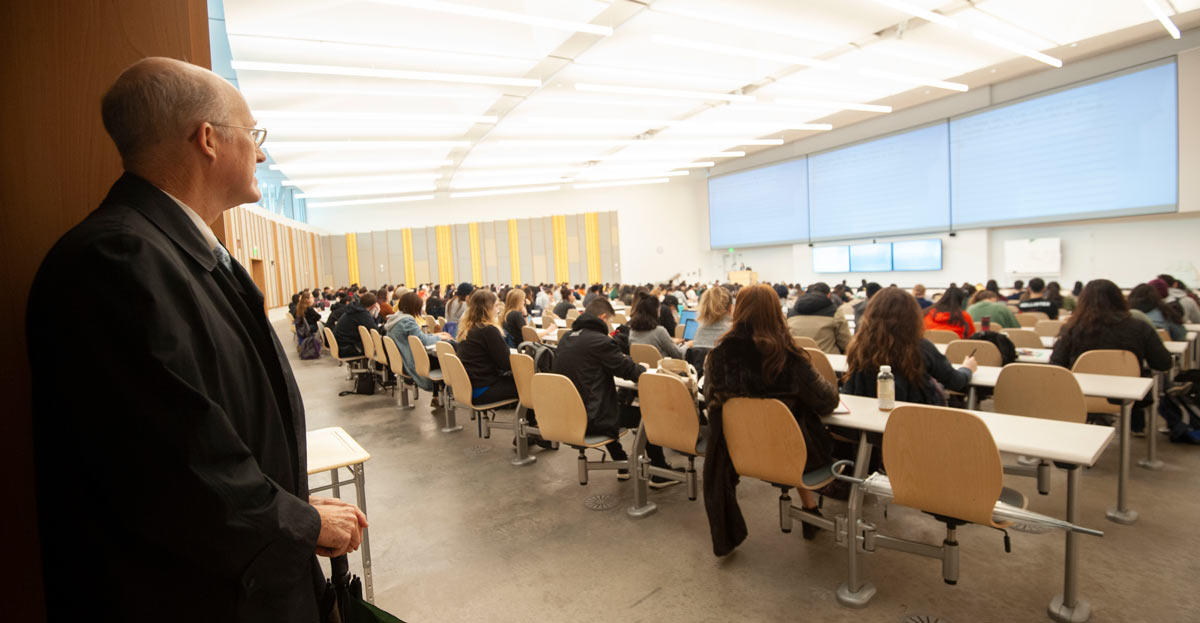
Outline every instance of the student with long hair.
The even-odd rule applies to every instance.
[[[935,304],[926,311],[924,317],[924,326],[926,330],[940,329],[954,332],[961,338],[965,339],[976,332],[973,320],[970,314],[964,311],[964,291],[955,287],[950,287],[942,295]]]
[[[452,336],[447,333],[430,334],[423,331],[419,319],[422,308],[422,301],[417,293],[408,290],[397,302],[397,308],[386,327],[386,335],[394,341],[400,353],[404,371],[422,389],[432,391],[434,387],[432,380],[417,374],[412,352],[409,343],[408,336],[416,336],[426,348],[440,340],[452,340]],[[431,367],[438,367],[437,359],[430,357]],[[439,406],[435,397],[431,406]]]
[[[890,365],[895,379],[895,400],[933,405],[946,405],[946,397],[941,388],[962,392],[967,391],[973,372],[978,368],[974,357],[967,357],[957,371],[924,335],[926,327],[916,300],[907,292],[894,288],[886,288],[873,297],[867,311],[867,317],[859,327],[847,353],[847,371],[844,375],[842,391],[852,395],[876,397],[876,384],[880,366]]]
[[[315,333],[321,318],[320,314],[314,307],[313,294],[307,290],[300,293],[295,313],[296,323],[305,322],[311,332]]]
[[[806,472],[831,463],[832,440],[819,418],[834,411],[838,403],[838,391],[823,379],[811,364],[807,353],[796,345],[783,319],[777,294],[767,285],[757,284],[742,289],[738,295],[732,318],[732,326],[707,357],[704,389],[710,426],[710,437],[704,469],[704,495],[715,554],[727,554],[745,538],[746,528],[736,501],[737,476],[722,434],[722,405],[734,397],[770,398],[782,401],[797,420],[805,439],[807,451]],[[815,510],[817,502],[815,493],[800,488],[800,495],[804,508]],[[815,537],[815,529],[805,523],[804,538]]]
[[[1130,292],[1128,304],[1131,309],[1136,309],[1144,313],[1158,329],[1165,329],[1168,333],[1171,340],[1181,341],[1186,339],[1186,329],[1182,326],[1183,318],[1179,310],[1165,303],[1162,298],[1153,286],[1144,283],[1138,285]]]
[[[472,382],[472,399],[481,403],[489,403],[517,397],[515,382],[512,376],[508,345],[500,328],[496,323],[497,295],[488,289],[481,288],[472,293],[458,325],[458,344],[457,354]]]
[[[732,296],[723,288],[710,288],[699,298],[699,307],[697,319],[698,327],[694,335],[692,344],[692,348],[714,348],[719,338],[727,332],[732,325]]]
[[[630,333],[629,339],[631,343],[649,344],[656,347],[663,357],[682,359],[682,355],[673,338],[658,322],[660,306],[658,299],[653,296],[647,295],[636,302],[632,316],[629,321]]]
[[[471,283],[462,282],[454,293],[454,297],[445,305],[445,316],[447,323],[459,321],[466,309],[468,298],[474,291],[474,287]]]
[[[527,317],[526,294],[524,290],[515,288],[509,290],[505,298],[505,305],[501,315],[502,325],[506,341],[512,349],[523,342],[522,327],[527,325]],[[540,337],[557,331],[557,326],[542,329],[537,331]]]

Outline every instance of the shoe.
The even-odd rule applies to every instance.
[[[815,525],[806,522],[802,522],[802,536],[804,540],[814,540],[820,528]],[[815,508],[805,508],[804,510],[819,516],[823,516],[818,508],[814,507]]]
[[[617,469],[617,479],[620,481],[625,481],[630,479],[630,473],[628,469]]]
[[[678,480],[655,475],[651,475],[649,486],[655,489],[660,489],[679,484],[682,483]],[[684,470],[681,468],[676,468],[668,466],[654,466],[667,469],[683,474]]]
[[[841,480],[835,480],[815,492],[822,496],[842,501],[848,501],[850,496],[851,486],[848,482]]]

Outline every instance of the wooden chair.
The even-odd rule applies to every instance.
[[[375,343],[367,328],[364,326],[360,325],[357,327],[362,346],[366,365],[369,373],[376,378],[378,382],[382,383],[382,371],[378,366],[378,362],[375,355]]]
[[[1005,328],[1001,330],[1013,343],[1015,348],[1045,348],[1036,332],[1029,329],[1017,329]]]
[[[557,322],[557,318],[553,312],[549,309],[545,309],[541,317],[542,319],[542,328],[555,327]]]
[[[410,388],[414,391],[413,400],[419,397],[419,391],[413,380],[405,371],[403,367],[403,359],[396,343],[390,336],[382,336],[382,349],[385,353],[389,363],[389,368],[395,376],[400,387],[400,408],[406,410],[412,409],[416,406],[411,404],[408,395]]]
[[[536,370],[533,358],[523,353],[510,353],[510,363],[515,384],[518,391],[518,400],[514,426],[514,435],[516,442],[516,457],[511,461],[514,466],[528,465],[536,462],[537,458],[529,454],[529,438],[533,436],[541,436],[539,428],[530,425],[526,415],[533,407],[532,381]],[[553,443],[552,448],[557,450],[557,443]]]
[[[573,307],[568,310],[566,314],[565,319],[569,325],[580,315],[580,311],[576,308]]]
[[[830,383],[834,388],[838,388],[838,377],[825,353],[818,348],[814,347],[806,347],[805,350],[809,355],[811,363],[823,379]]]
[[[617,437],[586,434],[587,424],[587,413],[579,393],[568,377],[562,375],[546,373],[535,373],[532,378],[531,391],[542,439],[567,445],[580,451],[577,462],[579,482],[582,486],[588,483],[589,470],[613,470],[628,469],[631,463],[627,460],[615,461],[588,461],[584,451],[591,448],[599,449],[625,435],[629,430],[621,430]]]
[[[437,320],[431,315],[425,314],[427,315],[423,315],[424,327],[425,332],[430,333],[437,332]]]
[[[797,347],[804,349],[814,348],[819,350],[819,345],[812,337],[804,336],[793,336],[793,339]]]
[[[925,511],[946,525],[946,535],[942,546],[923,554],[943,560],[943,581],[952,585],[958,581],[959,556],[956,528],[969,522],[995,528],[1008,527],[1008,522],[995,522],[992,517],[997,500],[1023,509],[1027,504],[1025,497],[1017,491],[1003,487],[1003,467],[998,449],[985,423],[977,415],[957,409],[916,405],[901,405],[889,414],[883,438],[882,458],[893,492],[894,503]]]
[[[1047,337],[1058,338],[1065,321],[1061,320],[1043,320],[1038,322],[1034,327],[1034,332],[1040,337]]]
[[[791,533],[793,519],[827,530],[833,530],[833,522],[793,504],[788,493],[792,487],[814,490],[819,489],[834,480],[831,466],[825,466],[806,472],[807,449],[804,437],[794,416],[783,403],[776,399],[734,398],[724,402],[722,409],[722,423],[724,439],[736,471],[739,475],[763,480],[781,489],[779,501],[781,531]]]
[[[649,368],[653,368],[657,367],[658,363],[662,358],[660,351],[654,345],[635,343],[630,343],[630,356],[635,362],[643,365]]]
[[[620,312],[615,312],[612,319],[612,324],[618,326],[627,324],[628,320],[625,314]]]
[[[1079,423],[1087,422],[1087,403],[1078,382],[1070,371],[1061,367],[1036,364],[1013,363],[1002,368],[994,389],[994,410],[999,413]],[[1005,466],[1005,473],[1036,477],[1039,493],[1046,495],[1050,489],[1049,463],[1039,459],[1034,465]]]
[[[536,343],[541,343],[542,341],[537,331],[533,326],[526,325],[521,328],[523,342],[524,341]]]
[[[556,340],[560,342],[565,336],[572,331],[568,328],[561,328],[557,330]]]
[[[953,331],[933,329],[934,330],[925,330],[924,337],[934,344],[948,344],[955,340],[960,339],[959,335]]]
[[[683,339],[685,331],[685,325],[681,323],[676,325],[674,333],[674,339]]]
[[[999,367],[1003,366],[1003,359],[998,349],[992,342],[984,340],[963,340],[959,339],[951,342],[947,345],[945,355],[952,364],[961,364],[965,358],[973,352],[978,364],[982,366],[988,366]]]
[[[382,387],[392,390],[393,397],[394,396],[398,378],[393,375],[389,378],[390,366],[389,358],[386,351],[382,336],[377,329],[370,329],[369,333],[373,346],[373,353],[372,360],[376,364]]]
[[[439,360],[446,382],[450,384],[453,390],[455,402],[466,406],[474,414],[477,425],[479,438],[490,438],[491,428],[512,428],[512,424],[497,422],[493,419],[497,410],[514,405],[518,402],[518,398],[511,398],[484,404],[475,404],[472,397],[472,387],[469,376],[458,357],[450,354],[439,356]]]
[[[635,501],[628,514],[635,517],[643,517],[654,512],[657,506],[649,501],[646,495],[651,476],[656,476],[686,483],[689,500],[696,501],[698,494],[698,480],[694,462],[697,456],[704,456],[707,440],[701,430],[698,410],[691,393],[680,377],[671,373],[645,373],[638,378],[638,398],[643,421],[635,439],[633,455],[637,463],[634,470],[635,486]],[[668,448],[687,456],[688,466],[684,473],[651,465],[644,453],[647,442]]]
[[[430,379],[434,387],[433,393],[436,400],[440,393],[444,395],[445,381],[442,370],[433,368],[426,346],[421,341],[417,336],[410,334],[407,338],[413,360],[415,372],[420,376]]]
[[[437,325],[436,332],[442,332],[446,324],[446,319],[443,317],[437,317],[436,320]]]
[[[339,362],[340,365],[345,362],[348,366],[348,379],[352,379],[354,375],[365,372],[366,357],[363,355],[341,356],[339,352],[338,343],[330,328],[326,327],[323,330],[329,347],[329,351],[333,359]]]
[[[1163,342],[1167,342],[1171,340],[1169,333],[1166,329],[1159,328],[1155,330],[1157,334]]]
[[[296,321],[294,315],[290,312],[286,312],[286,318],[290,328],[292,334],[296,334],[295,323]]]
[[[1018,322],[1022,328],[1031,328],[1035,327],[1039,321],[1049,320],[1048,315],[1042,312],[1018,312],[1014,313]]]
[[[1072,368],[1072,372],[1136,377],[1140,376],[1141,367],[1137,357],[1132,352],[1121,350],[1095,350],[1085,352],[1077,358]],[[1092,397],[1085,397],[1087,413],[1094,414],[1121,415],[1121,404],[1111,404],[1106,398]]]

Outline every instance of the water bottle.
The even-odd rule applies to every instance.
[[[981,331],[986,332],[990,331],[990,324],[991,320],[990,316],[982,316],[981,321]]]
[[[881,365],[877,380],[877,386],[878,408],[882,411],[889,411],[893,409],[895,405],[895,380],[889,365]]]

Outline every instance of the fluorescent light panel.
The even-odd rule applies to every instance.
[[[670,178],[657,178],[641,180],[629,180],[606,182],[574,184],[572,188],[579,189],[586,189],[608,187],[612,187],[655,184],[671,182]]]
[[[536,79],[519,78],[405,70],[381,69],[358,67],[233,60],[231,64],[233,69],[242,70],[366,77],[407,80],[527,87],[541,87],[541,81]]]
[[[1180,31],[1160,5],[1158,0],[1143,0],[1144,3],[1154,16],[1174,39],[1180,39],[1181,35]]]
[[[503,96],[503,92],[497,91],[490,93],[471,93],[449,90],[444,91],[433,89],[396,89],[329,87],[313,85],[287,86],[268,86],[254,85],[245,92],[251,98],[261,93],[281,93],[323,95],[345,95],[387,97],[421,98],[425,99],[434,98],[460,99],[467,100],[493,100]]]
[[[433,169],[453,165],[453,160],[445,159],[435,160],[389,161],[376,160],[357,162],[338,161],[334,162],[303,162],[292,164],[269,164],[268,169],[277,171],[285,170],[290,174],[299,174],[307,172],[321,172],[326,173],[345,172],[380,171],[404,171]]]
[[[379,175],[314,178],[290,179],[282,182],[281,186],[304,186],[350,184],[378,182],[427,181],[432,181],[443,176],[439,173],[427,173],[423,174],[401,175]]]
[[[251,112],[256,118],[267,119],[338,120],[407,121],[461,123],[495,123],[499,117],[493,115],[449,115],[427,114],[385,113],[342,111],[296,111],[274,110],[259,110]]]
[[[483,189],[502,188],[549,184],[559,184],[574,181],[572,177],[560,176],[548,176],[544,177],[511,178],[507,181],[487,180],[474,180],[456,181],[450,184],[451,190],[460,190]]]
[[[434,0],[372,0],[373,2],[424,10],[487,19],[560,30],[593,34],[603,36],[610,36],[614,33],[611,27],[538,16],[520,13],[465,5]]]
[[[431,200],[436,197],[432,194],[425,195],[415,195],[386,197],[374,199],[335,201],[307,202],[306,207],[311,208],[377,204],[386,203],[399,203]]]
[[[654,140],[636,139],[510,139],[497,141],[499,145],[510,147],[626,147],[653,144],[657,146],[709,146],[715,144],[731,144],[753,146],[775,146],[783,144],[783,139],[744,139],[720,137],[701,139],[658,139]]]
[[[609,93],[632,95],[645,95],[700,100],[714,100],[734,102],[753,102],[757,100],[754,96],[711,92],[626,86],[585,83],[575,83],[575,90],[586,92]]]
[[[380,141],[364,140],[362,141],[273,141],[266,146],[267,151],[301,151],[306,150],[339,151],[379,148],[400,149],[428,149],[443,148],[450,149],[471,146],[471,141]]]
[[[555,191],[561,189],[561,185],[554,185],[550,186],[536,186],[521,188],[502,189],[478,191],[456,192],[449,193],[451,198],[461,198],[487,196],[531,193]]]
[[[653,39],[655,43],[688,49],[720,53],[732,56],[782,62],[792,65],[802,65],[811,67],[830,68],[835,68],[839,65],[833,62],[788,54],[744,48],[684,39],[675,37],[654,34]]]
[[[353,190],[323,191],[297,194],[295,198],[315,198],[377,195],[397,193],[424,192],[432,192],[437,190],[436,184],[427,186],[413,187],[399,187],[386,190],[358,191]]]

